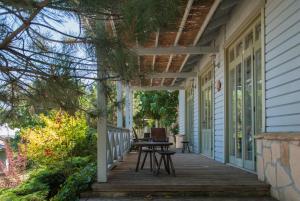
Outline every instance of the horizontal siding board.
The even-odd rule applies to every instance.
[[[267,124],[270,126],[284,126],[282,125],[288,126],[299,125],[300,116],[300,112],[299,114],[284,116],[279,117],[267,118]]]
[[[271,60],[276,58],[280,55],[292,48],[299,45],[300,43],[300,33],[298,33],[285,42],[278,46],[274,49],[273,49],[266,54],[266,60],[267,62],[271,61]]]
[[[280,4],[285,0],[273,0],[269,1],[265,1],[267,2],[266,7],[266,13],[271,14],[279,5],[280,7]]]
[[[289,82],[298,81],[296,80],[300,79],[300,68],[297,68],[291,71],[287,71],[286,73],[282,73],[280,76],[276,77],[272,78],[274,79],[268,80],[266,82],[266,89],[270,89],[278,87],[284,85],[291,83]]]
[[[300,46],[298,43],[298,45],[293,47],[287,51],[280,55],[274,59],[268,62],[266,62],[266,69],[267,71],[273,68],[280,66],[289,61],[295,58],[300,56]]]
[[[266,111],[267,117],[272,116],[272,117],[277,116],[287,115],[292,114],[296,114],[300,113],[300,103],[298,102],[294,103],[296,104],[292,104],[284,105],[279,107],[267,108]],[[299,124],[300,126],[300,119],[298,119]]]
[[[296,80],[288,84],[282,85],[275,88],[269,89],[266,90],[266,99],[269,99],[273,97],[282,96],[283,99],[285,97],[282,95],[292,93],[299,90],[300,82],[300,80]],[[266,88],[268,87],[266,84]]]
[[[290,132],[299,132],[300,130],[300,125],[298,126],[267,126],[267,132],[283,132],[281,131]]]
[[[279,7],[276,8],[273,13],[269,14],[266,20],[266,25],[267,23],[266,30],[266,34],[273,30],[279,25],[285,22],[286,20],[297,12],[299,8],[298,9],[296,5],[298,0],[286,0],[282,2]]]
[[[269,99],[266,100],[266,103],[269,108],[271,108],[275,106],[279,106],[284,105],[291,104],[295,103],[295,99],[297,101],[299,99],[300,95],[300,88],[299,86],[299,90],[294,92],[295,93],[292,93],[284,95],[284,96],[285,97],[279,96]]]
[[[291,27],[284,32],[285,33],[280,35],[276,38],[277,39],[268,43],[266,43],[266,53],[267,53],[273,50],[278,46],[284,43],[290,39],[290,38],[299,33],[300,33],[300,22],[297,23],[297,24]]]
[[[275,38],[280,36],[278,35],[284,34],[286,31],[299,22],[299,16],[298,11],[297,13],[291,16],[283,23],[279,25],[274,29],[266,35],[266,43],[272,42],[270,41],[277,39]],[[266,29],[268,26],[267,24]]]
[[[287,73],[299,67],[300,65],[300,57],[297,57],[290,60],[284,64],[284,68],[280,67],[280,66],[276,68],[270,69],[272,70],[267,71],[266,76],[266,80],[269,80],[275,77],[280,76],[283,74]]]

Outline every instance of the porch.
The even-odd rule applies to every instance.
[[[145,168],[135,173],[135,167],[137,159],[137,152],[132,152],[125,155],[122,161],[110,171],[109,171],[107,183],[97,183],[93,184],[91,192],[82,193],[83,198],[94,197],[139,196],[146,196],[148,195],[155,196],[238,196],[257,197],[268,196],[270,186],[262,182],[258,181],[256,175],[231,166],[226,165],[198,154],[176,153],[173,158],[174,165],[176,170],[176,177],[171,176],[162,170],[158,176],[154,176],[150,171],[148,162],[146,163]]]

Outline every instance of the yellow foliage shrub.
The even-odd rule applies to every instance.
[[[84,114],[77,113],[73,116],[70,115],[62,111],[52,111],[49,116],[42,115],[38,116],[44,125],[33,128],[26,129],[21,131],[22,138],[26,141],[27,147],[27,152],[28,158],[41,164],[47,164],[54,163],[58,161],[62,161],[68,157],[72,156],[75,147],[79,144],[85,141],[88,130],[87,123]]]

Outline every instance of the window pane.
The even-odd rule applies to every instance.
[[[262,93],[262,77],[261,58],[261,49],[260,49],[255,52],[255,62],[256,80],[256,113],[255,130],[257,134],[261,132],[262,132]]]
[[[242,158],[242,142],[243,132],[242,121],[243,123],[242,109],[243,103],[242,105],[243,99],[242,78],[242,72],[241,63],[237,65],[236,70],[236,91],[237,101],[236,110],[237,115],[236,132],[236,158]]]
[[[256,41],[260,39],[261,35],[261,24],[260,23],[256,25],[255,30],[255,39]]]
[[[253,43],[253,33],[251,32],[246,36],[245,41],[245,49],[248,49]]]
[[[240,56],[242,54],[243,48],[243,43],[242,42],[238,43],[238,45],[236,47],[236,57]]]
[[[230,138],[230,155],[235,155],[235,147],[236,127],[236,100],[235,81],[235,69],[232,69],[229,74],[230,100]]]
[[[252,95],[253,97],[252,90],[252,67],[251,60],[252,62],[251,56],[249,56],[245,59],[244,64],[244,105],[245,133],[245,159],[248,160],[252,160],[253,149],[253,145],[252,122]]]

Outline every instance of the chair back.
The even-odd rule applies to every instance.
[[[152,136],[151,135],[150,133],[144,133],[144,139],[148,139]]]
[[[151,128],[151,137],[152,141],[157,142],[164,142],[168,141],[167,139],[166,132],[165,128]]]

